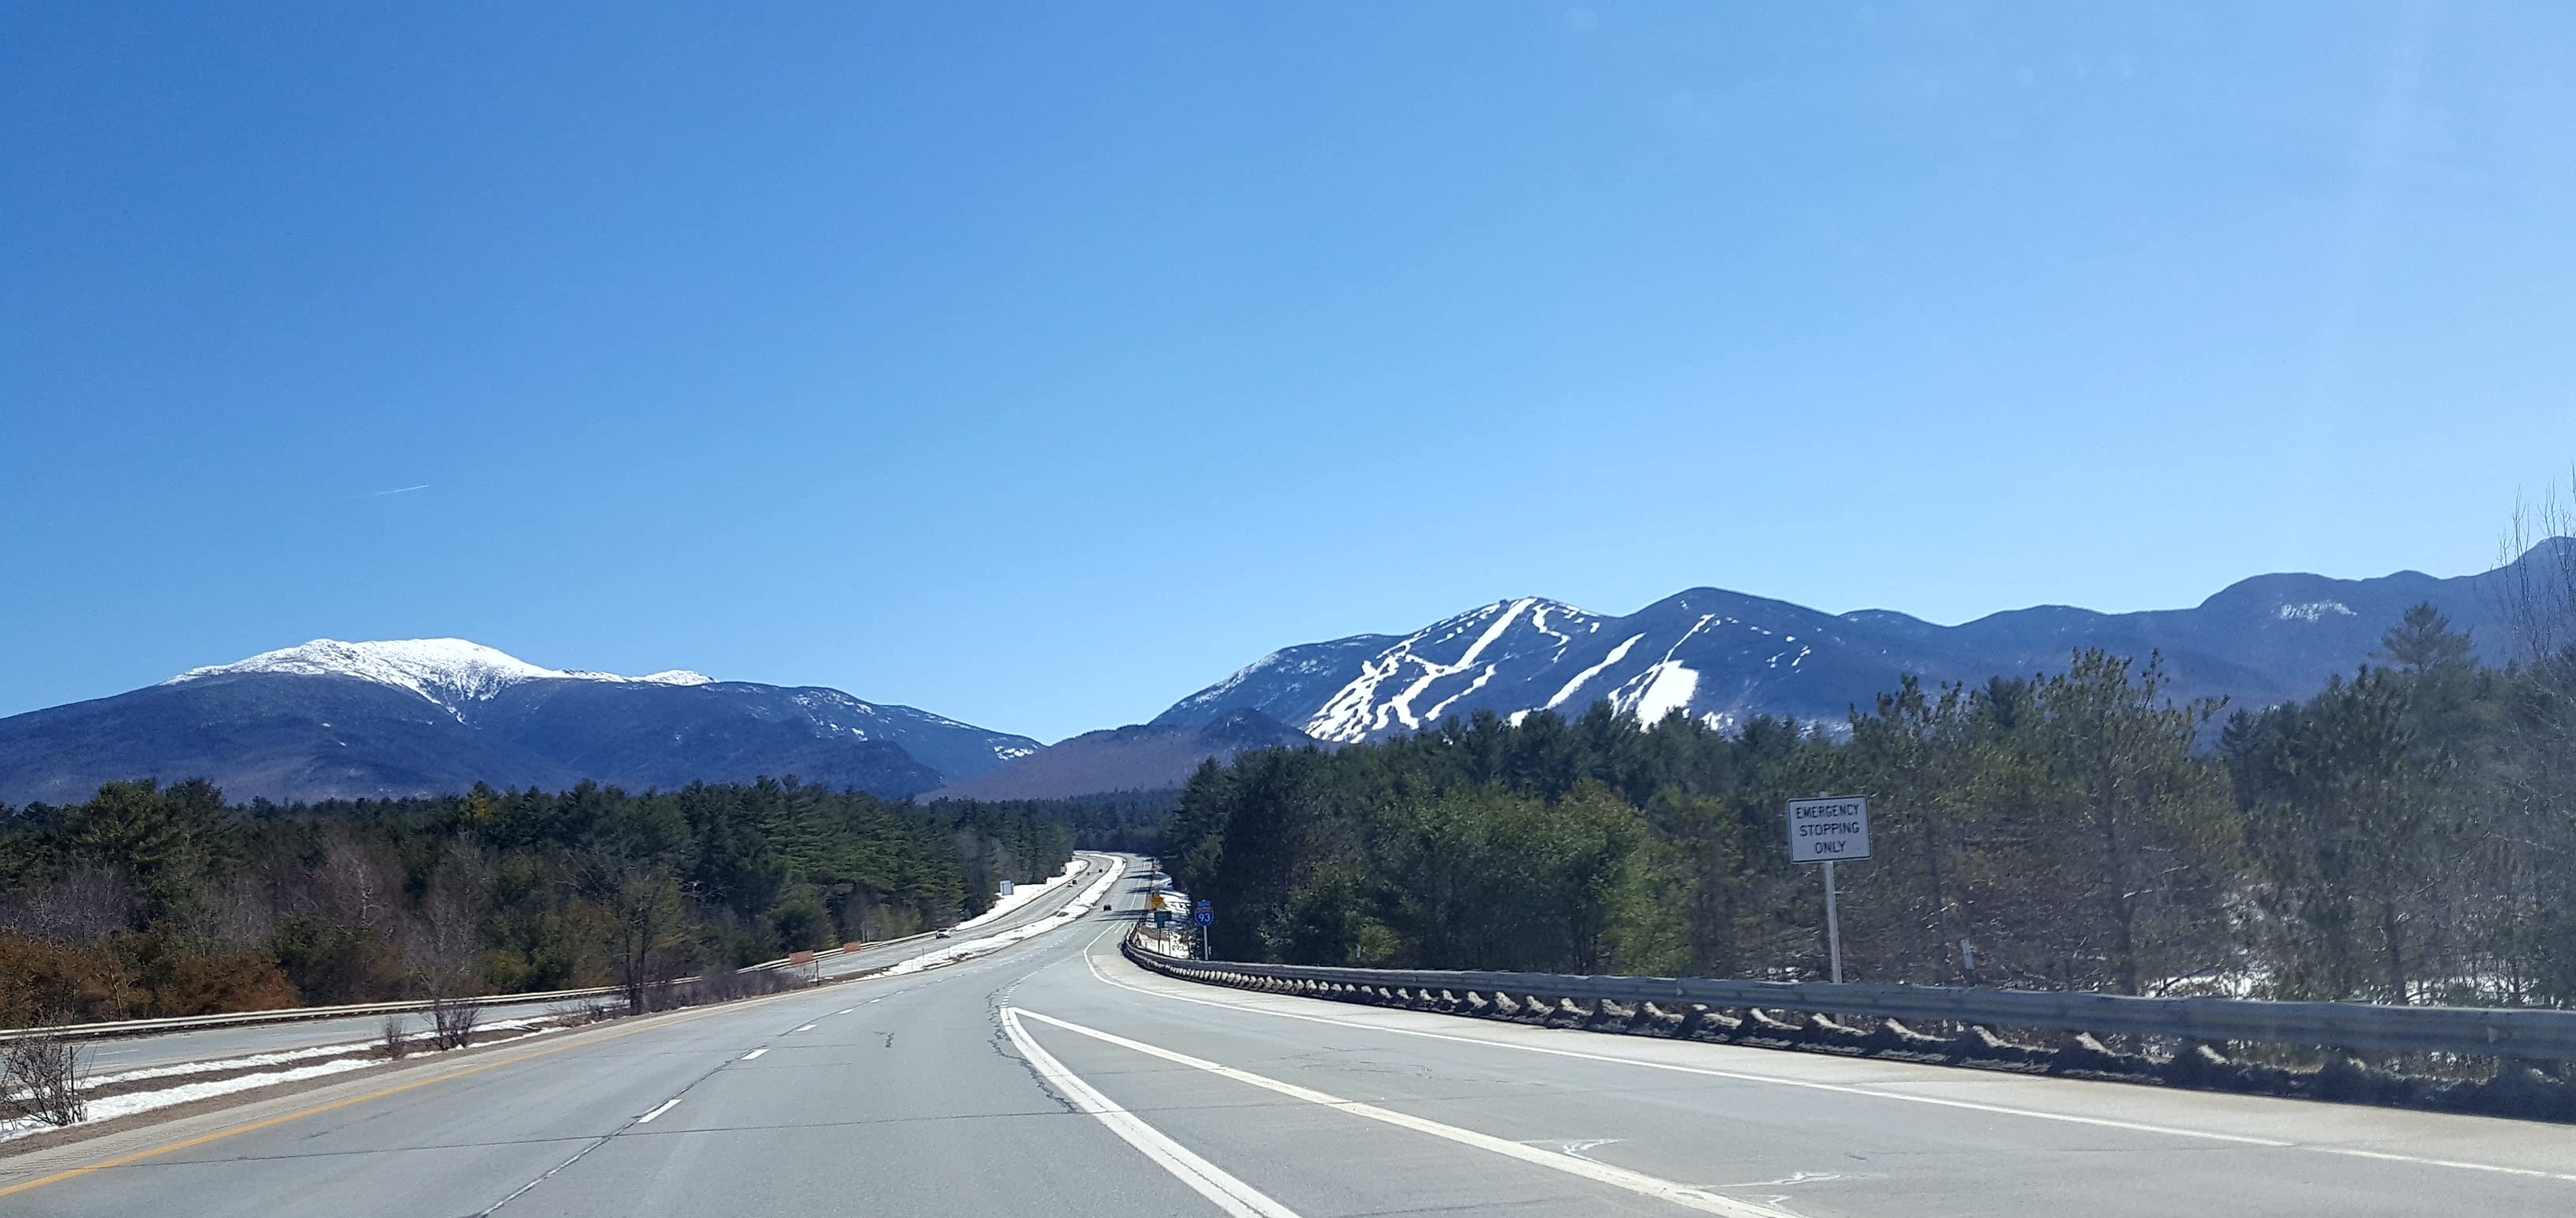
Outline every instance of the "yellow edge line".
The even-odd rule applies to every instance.
[[[620,1030],[581,1042],[544,1048],[359,1095],[82,1166],[0,1188],[1,1198],[90,1174],[340,1109],[345,1107],[578,1048],[582,1048],[724,1012],[725,1007],[691,1012],[689,1019],[676,1019]]]

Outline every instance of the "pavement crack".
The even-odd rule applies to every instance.
[[[638,1127],[644,1116],[639,1113],[608,1133],[597,1136],[560,1164],[522,1185],[487,1208],[475,1214],[471,1218],[489,1218],[504,1207],[571,1167],[597,1149],[620,1135]],[[736,1062],[739,1058],[729,1055],[673,1092],[669,1100],[652,1111],[657,1114],[675,1104],[706,1080]]]

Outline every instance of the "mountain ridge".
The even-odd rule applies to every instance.
[[[0,718],[0,802],[67,802],[84,798],[102,783],[131,778],[209,778],[235,799],[385,798],[452,793],[474,785],[562,787],[587,779],[639,789],[792,774],[808,782],[903,798],[981,774],[1041,747],[1034,739],[991,731],[906,706],[865,702],[833,688],[724,681],[681,669],[636,677],[536,666],[492,648],[453,638],[345,643],[325,639],[186,672],[135,691]]]
[[[1203,760],[1228,761],[1243,752],[1266,747],[1315,745],[1315,739],[1254,709],[1240,709],[1203,724],[1182,726],[1138,724],[1080,734],[974,778],[927,793],[924,800],[961,799],[1003,800],[1067,798],[1084,795],[1178,788]]]
[[[1908,673],[1930,682],[1971,682],[2062,670],[2073,651],[2096,646],[2138,658],[2161,654],[2176,697],[2222,696],[2259,707],[2311,694],[2331,676],[2367,661],[2408,605],[2433,602],[2495,663],[2505,652],[2502,586],[2523,563],[2569,561],[2576,540],[2555,539],[2492,571],[2444,579],[2410,569],[2355,581],[2292,571],[2237,579],[2188,608],[2109,613],[2062,604],[1999,611],[1948,627],[1884,607],[1830,614],[1787,601],[1707,586],[1684,589],[1625,615],[1598,615],[1543,596],[1499,600],[1444,618],[1408,634],[1370,633],[1283,647],[1171,705],[1150,723],[1181,727],[1248,707],[1331,743],[1381,739],[1484,709],[1513,717],[1544,710],[1577,715],[1597,701],[1649,722],[1675,710],[1724,730],[1755,714],[1788,715],[1835,731]]]

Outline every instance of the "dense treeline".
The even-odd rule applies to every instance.
[[[233,808],[207,783],[112,783],[83,805],[0,810],[0,1026],[46,1017],[91,1019],[621,984],[640,1005],[647,987],[704,967],[726,968],[853,940],[890,938],[949,923],[989,906],[998,880],[1042,880],[1069,860],[1072,834],[1063,824],[1019,810],[968,806],[922,810],[786,780],[633,794],[588,784],[560,793],[477,790],[457,798]]]
[[[1860,981],[2560,1005],[2576,999],[2576,650],[2499,671],[2472,664],[2467,641],[2426,606],[2389,631],[2382,659],[2306,702],[2225,716],[2217,703],[2175,704],[2160,662],[2079,652],[2061,674],[1931,690],[1909,680],[1831,734],[1764,717],[1727,734],[1676,715],[1648,728],[1598,705],[1576,721],[1535,713],[1515,724],[1488,715],[1341,752],[1270,750],[1198,771],[1166,831],[1165,851],[1185,888],[1219,902],[1211,947],[1231,958],[1395,966],[1811,978],[1825,972],[1820,876],[1786,861],[1785,801],[1823,793],[1870,797],[1876,858],[1840,867],[1847,975]]]
[[[1152,855],[1160,849],[1162,828],[1177,804],[1179,792],[1173,789],[1095,794],[1056,799],[982,801],[942,799],[929,805],[935,813],[960,814],[979,810],[1005,816],[1035,818],[1059,823],[1069,831],[1075,849]]]

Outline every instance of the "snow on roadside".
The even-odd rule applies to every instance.
[[[263,1066],[280,1065],[317,1058],[341,1057],[374,1049],[381,1042],[366,1040],[256,1054],[234,1058],[186,1062],[150,1067],[91,1077],[85,1080],[87,1086],[98,1087],[125,1082]]]
[[[950,928],[952,933],[972,929],[996,919],[1028,903],[1044,893],[1055,889],[1077,875],[1087,864],[1079,857],[1069,861],[1061,873],[1035,885],[1016,885],[1013,894],[997,898],[996,903],[985,911]]]
[[[372,1054],[374,1041],[332,1047],[342,1053],[361,1049],[371,1051],[366,1055],[208,1081],[89,1099],[82,1124],[90,1124],[236,1092],[252,1090],[357,1070],[385,1062]],[[0,1122],[0,1142],[61,1128],[29,1117]],[[228,1062],[187,1063],[174,1069],[191,1073],[266,1063],[243,1058]],[[172,1072],[174,1068],[156,1068],[87,1080],[93,1086],[122,1079],[153,1077]],[[554,1028],[540,1028],[517,1035],[477,1042],[475,1047],[499,1044],[544,1034]],[[520,1027],[531,1021],[507,1021]],[[256,1055],[264,1059],[280,1055]],[[303,1051],[309,1057],[316,1051]]]
[[[231,1058],[194,1061],[142,1068],[87,1078],[86,1085],[91,1087],[158,1078],[268,1066],[374,1050],[383,1043],[379,1038],[263,1053]],[[500,1020],[478,1023],[477,1033],[520,1030],[543,1022],[543,1017]],[[411,1034],[416,1037],[423,1034],[415,1029]]]
[[[1063,926],[1084,916],[1095,902],[1099,901],[1123,872],[1123,862],[1115,862],[1103,874],[1063,908],[1045,918],[993,935],[953,945],[901,961],[885,969],[881,975],[889,976],[910,974],[976,957]]]
[[[371,1040],[137,1069],[88,1079],[90,1086],[222,1071],[355,1054],[288,1068],[91,1099],[82,1124],[91,1124],[216,1096],[306,1080],[383,1064],[373,1053],[380,1042]],[[1084,916],[1124,872],[1124,861],[1116,861],[1065,907],[1044,918],[1010,930],[956,944],[890,965],[882,975],[908,974],[976,957],[1060,927]],[[1076,859],[1064,872],[1040,885],[1021,887],[992,910],[959,926],[969,927],[1020,906],[1072,879],[1086,864]],[[0,1123],[0,1143],[58,1128],[26,1117]],[[546,1017],[522,1017],[483,1024],[482,1030],[516,1030],[541,1022]],[[539,1027],[515,1036],[477,1042],[476,1048],[526,1038],[558,1029]]]

